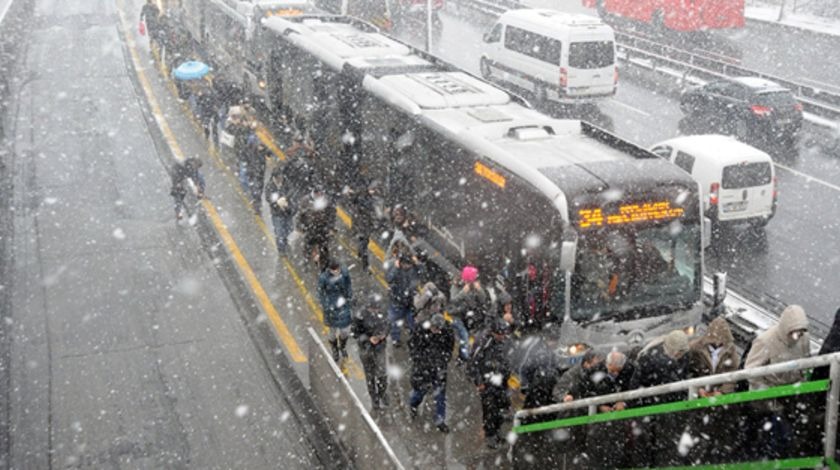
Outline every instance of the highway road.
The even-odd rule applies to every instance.
[[[762,235],[739,229],[727,233],[724,242],[715,250],[707,251],[706,265],[709,271],[726,271],[734,287],[749,297],[764,302],[771,298],[786,303],[801,303],[813,319],[830,324],[838,305],[835,288],[840,284],[840,205],[835,204],[840,194],[840,156],[823,147],[816,136],[805,132],[794,154],[776,155],[780,192],[779,211]],[[612,129],[620,136],[645,147],[679,134],[677,127],[682,116],[672,84],[630,79],[628,70],[622,69],[618,95],[599,104],[600,114],[562,113],[555,109],[544,110],[558,116],[583,117]],[[444,27],[440,44],[434,45],[433,52],[448,61],[478,75],[482,46],[481,35],[491,25],[490,20],[464,8],[459,15],[456,7],[450,4],[442,16]],[[403,35],[402,39],[423,48],[423,37]],[[556,3],[561,7],[573,3],[564,0]]]

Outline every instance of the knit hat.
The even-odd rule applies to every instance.
[[[477,268],[471,265],[467,265],[462,269],[461,278],[463,282],[467,283],[471,283],[477,281],[479,272]]]
[[[665,353],[672,358],[678,357],[689,350],[689,344],[687,335],[682,330],[675,330],[666,335],[663,342],[663,348]]]

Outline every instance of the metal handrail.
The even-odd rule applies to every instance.
[[[678,392],[687,391],[689,400],[697,397],[697,390],[703,387],[723,384],[763,377],[769,375],[797,370],[805,370],[823,366],[830,366],[830,386],[826,400],[824,458],[833,458],[836,447],[836,437],[838,414],[838,395],[840,395],[840,352],[831,354],[800,359],[771,365],[702,377],[645,388],[534,408],[521,410],[515,414],[514,427],[519,426],[522,419],[524,418],[581,409],[586,409],[590,415],[594,415],[599,405],[631,401],[637,399]]]

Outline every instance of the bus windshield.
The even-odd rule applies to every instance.
[[[611,319],[616,316],[635,318],[648,315],[661,314],[662,310],[680,308],[700,299],[700,278],[701,274],[700,243],[701,230],[699,224],[689,225],[674,223],[653,225],[646,228],[636,227],[632,230],[615,228],[582,234],[579,240],[575,271],[572,276],[571,311],[572,319],[585,322]]]

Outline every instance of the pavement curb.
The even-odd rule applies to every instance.
[[[305,386],[291,364],[290,359],[283,350],[276,352],[277,339],[269,323],[258,320],[262,314],[257,301],[251,293],[230,255],[224,247],[224,242],[205,212],[199,208],[199,202],[193,194],[188,194],[187,204],[193,206],[199,215],[196,228],[206,254],[212,259],[218,259],[216,266],[220,276],[238,310],[238,314],[280,393],[289,406],[301,427],[307,430],[307,435],[302,437],[314,448],[324,468],[350,468],[348,457],[343,453]],[[120,26],[118,32],[123,41],[122,45],[125,56],[129,79],[134,86],[137,98],[143,102],[143,116],[159,158],[167,173],[171,174],[175,159],[172,149],[167,144],[162,131],[149,110],[148,102],[139,81],[135,65],[130,58],[125,39],[126,31]],[[224,255],[220,256],[218,247],[222,247]]]

